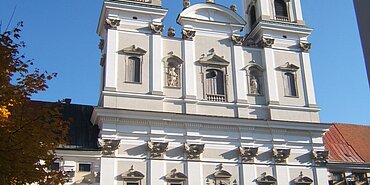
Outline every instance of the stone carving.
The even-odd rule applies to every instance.
[[[180,172],[176,172],[178,171],[176,169],[172,169],[174,170],[171,170],[171,172],[165,176],[165,180],[168,182],[182,182],[186,181],[187,177],[186,175]]]
[[[98,46],[101,51],[103,50],[105,42],[104,39],[100,39],[99,45]]]
[[[257,156],[258,152],[258,148],[248,147],[239,147],[239,151],[240,155],[243,159],[243,161],[250,161]]]
[[[190,0],[183,0],[183,9],[185,9],[189,7],[190,7]]]
[[[301,171],[299,176],[296,178],[294,180],[295,185],[309,185],[313,183],[313,180],[311,178],[304,176],[303,175],[302,171]]]
[[[170,37],[174,37],[175,35],[175,29],[172,27],[171,26],[168,30],[168,36]]]
[[[327,162],[329,155],[329,151],[313,151],[313,160],[316,162],[314,163],[324,164],[322,163],[327,163]]]
[[[290,155],[290,149],[277,149],[275,148],[271,151],[273,151],[273,156],[275,160],[277,163],[286,162],[286,160]]]
[[[161,34],[163,32],[164,26],[159,24],[155,24],[151,23],[150,26],[150,30],[151,28],[152,33],[157,34]]]
[[[101,148],[102,152],[102,155],[110,155],[114,154],[115,150],[117,150],[119,147],[120,140],[104,139],[100,139],[99,137],[98,142],[98,147]]]
[[[187,154],[188,159],[198,159],[200,158],[200,154],[203,153],[205,144],[191,144],[185,143],[184,146],[185,153]]]
[[[236,35],[232,35],[231,38],[235,46],[236,45],[242,45],[244,41],[244,37]]]
[[[193,39],[195,35],[196,31],[184,29],[182,31],[182,38],[186,40],[193,40]]]
[[[237,12],[237,6],[234,4],[233,3],[230,7],[230,10],[234,11],[232,12]]]
[[[132,45],[132,46],[125,48],[119,51],[122,53],[128,55],[136,55],[141,56],[145,55],[147,51],[141,48],[136,46],[137,45]]]
[[[154,158],[159,158],[163,156],[163,153],[167,151],[168,143],[156,142],[148,142],[147,145],[148,149],[150,152],[151,157]]]
[[[213,174],[215,180],[215,184],[218,185],[230,185],[231,181],[230,178],[232,177],[231,173],[227,172],[229,171],[223,170],[223,166],[224,165],[220,164],[218,166],[218,171]]]
[[[141,172],[134,170],[134,166],[132,165],[130,169],[126,172],[122,174],[121,175],[122,179],[126,181],[138,181],[144,178],[145,177]]]
[[[259,46],[265,48],[263,47],[268,47],[268,48],[272,47],[272,46],[274,43],[275,39],[271,38],[268,38],[264,37],[260,40],[259,45]]]
[[[109,29],[118,29],[116,28],[120,26],[120,21],[119,19],[115,19],[107,18],[106,21],[106,27]]]
[[[200,64],[205,65],[216,65],[224,67],[228,66],[231,63],[223,58],[225,57],[217,55],[214,48],[211,48],[208,52],[207,54],[202,54],[200,59],[198,60]]]
[[[269,175],[268,176],[266,172],[265,172],[261,174],[262,175],[253,181],[257,182],[257,184],[264,185],[271,185],[276,183],[277,182],[276,178],[273,177]]]
[[[250,83],[250,90],[251,92],[249,93],[254,94],[260,94],[260,90],[258,81],[258,77],[254,76],[251,76]]]
[[[173,87],[177,87],[179,83],[178,84],[179,80],[179,75],[175,72],[178,70],[174,67],[170,67],[167,76],[168,74],[168,86]]]
[[[298,70],[299,68],[299,67],[295,65],[288,62],[286,62],[286,63],[278,67],[279,70],[284,71],[294,72]]]
[[[305,42],[300,42],[299,45],[302,51],[305,52],[309,52],[309,51],[311,48],[311,43]]]

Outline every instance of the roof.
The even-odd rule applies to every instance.
[[[39,101],[32,101],[33,105],[51,104],[56,106],[60,105],[63,107],[60,110],[64,120],[68,121],[70,123],[69,128],[67,145],[58,149],[88,150],[98,150],[97,142],[100,129],[97,125],[93,125],[90,120],[94,108],[93,106],[64,103],[60,104],[60,103],[47,102]]]
[[[330,128],[328,132],[326,132],[323,138],[323,141],[327,150],[329,151],[329,160],[333,162],[354,163],[370,163],[370,126],[355,125],[349,124],[333,124]]]

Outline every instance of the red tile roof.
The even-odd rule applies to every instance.
[[[330,128],[328,132],[326,132],[323,138],[324,143],[326,148],[329,152],[329,160],[337,162],[343,162],[347,163],[352,162],[357,163],[370,162],[370,126],[366,126],[346,124],[333,124]]]

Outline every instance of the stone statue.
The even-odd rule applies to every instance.
[[[174,67],[170,67],[168,73],[168,86],[175,87],[176,87],[178,83],[178,79],[179,75],[176,72],[176,68]]]
[[[257,78],[255,76],[251,76],[250,85],[251,94],[259,94],[259,86]]]
[[[190,0],[183,0],[183,9],[185,9],[189,7],[190,7]]]

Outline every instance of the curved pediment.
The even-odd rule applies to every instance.
[[[200,3],[191,6],[185,9],[179,16],[177,21],[181,24],[182,19],[192,19],[206,21],[217,22],[234,24],[241,25],[245,25],[246,23],[242,17],[235,12],[221,5],[210,3]]]

